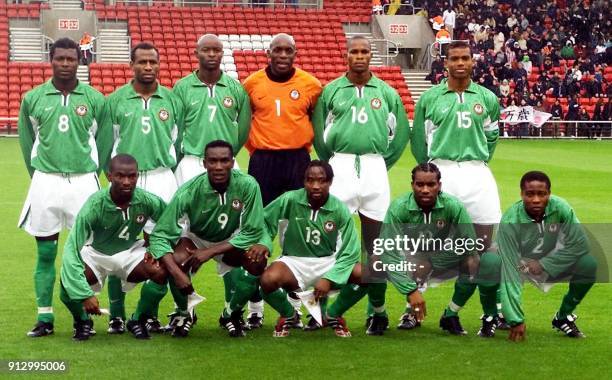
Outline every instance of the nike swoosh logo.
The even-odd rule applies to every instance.
[[[127,112],[129,113],[125,113],[124,116],[127,117],[131,116],[133,113],[134,112]]]
[[[45,107],[44,110],[46,112],[47,112],[54,108],[53,106],[49,107]]]
[[[338,103],[339,106],[343,106],[346,102],[347,101],[343,101]]]
[[[198,101],[192,101],[191,104],[192,106],[197,104],[200,102]]]
[[[442,113],[444,114],[448,112],[449,108],[445,108],[441,110],[441,114]]]

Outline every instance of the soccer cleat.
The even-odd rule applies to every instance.
[[[302,314],[299,310],[296,309],[296,313],[295,316],[292,321],[290,328],[298,329],[302,329],[305,327],[304,326],[301,320]]]
[[[286,337],[289,335],[289,331],[296,322],[294,321],[300,317],[296,311],[292,317],[279,317],[279,318],[275,327],[275,331],[273,333],[273,337]]]
[[[480,319],[482,320],[482,325],[480,329],[477,334],[479,336],[485,338],[491,338],[495,336],[495,332],[499,323],[497,316],[482,315]]]
[[[250,313],[246,321],[245,327],[250,330],[261,328],[263,325],[264,318],[263,314],[257,313]]]
[[[397,326],[398,329],[403,330],[410,330],[421,326],[421,322],[417,321],[416,317],[413,313],[409,312],[405,312],[400,318],[400,322]]]
[[[510,330],[510,326],[505,319],[502,314],[498,314],[497,323],[497,329],[500,330]]]
[[[47,322],[38,321],[32,330],[27,333],[28,338],[29,337],[41,337],[53,334],[54,330],[54,326],[53,323]]]
[[[450,316],[446,317],[443,315],[440,320],[439,325],[441,329],[446,331],[453,335],[466,335],[467,333],[463,328],[461,324],[458,316]]]
[[[220,316],[219,321],[220,326],[226,330],[227,330],[230,337],[243,337],[247,335],[244,331],[244,321],[242,317],[242,312],[235,312],[229,317],[224,317],[223,314]]]
[[[109,326],[107,330],[108,334],[123,334],[125,331],[125,324],[122,318],[118,317],[113,317],[109,322]]]
[[[367,335],[382,336],[384,332],[388,327],[389,321],[387,315],[381,316],[375,315],[369,318],[370,321],[366,333]]]
[[[178,320],[177,318],[181,316],[178,312],[174,311],[166,316],[170,319],[167,325],[162,328],[166,332],[172,332]],[[192,326],[196,324],[198,319],[197,315],[194,310],[191,315],[192,319],[191,326],[192,324]]]
[[[191,328],[193,324],[191,316],[187,315],[188,316],[179,316],[174,317],[174,323],[172,331],[172,337],[182,338],[187,337]]]
[[[308,318],[308,322],[307,323],[303,328],[304,331],[314,331],[322,328],[323,326],[320,325],[313,316],[309,314],[307,317]],[[324,324],[326,324],[325,322],[324,320]]]
[[[74,321],[73,326],[74,330],[73,331],[73,340],[77,341],[81,341],[88,340],[92,336],[93,336],[92,332],[93,328],[93,320],[88,320],[84,321],[80,320],[78,321]]]
[[[575,323],[577,316],[574,314],[569,315],[562,319],[559,319],[557,313],[552,321],[552,328],[563,332],[567,336],[573,338],[584,338],[586,337],[578,328]]]
[[[351,337],[351,333],[347,326],[345,319],[342,317],[330,318],[332,317],[327,317],[327,326],[331,327],[334,331],[336,336],[343,338]]]
[[[152,318],[147,318],[145,322],[145,326],[149,333],[164,333],[165,329],[161,324],[157,317],[150,317]]]
[[[146,322],[144,320],[140,321],[130,319],[127,323],[127,328],[132,334],[136,339],[141,339],[143,340],[151,338],[146,326]]]

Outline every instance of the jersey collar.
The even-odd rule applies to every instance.
[[[299,204],[311,209],[312,208],[308,201],[307,194],[305,189],[300,189],[300,195],[298,199]],[[332,211],[332,209],[330,205],[330,200],[332,196],[331,193],[330,193],[326,202],[318,209],[322,209],[328,211]]]
[[[61,94],[61,91],[56,88],[53,84],[52,82],[52,78],[51,78],[44,84],[45,88],[45,93],[46,95],[53,94]],[[78,94],[83,94],[85,93],[84,88],[85,85],[82,83],[77,79],[77,86],[71,92],[71,93]]]
[[[465,90],[464,92],[477,93],[477,84],[472,80],[470,80],[470,84],[469,85]],[[448,83],[447,85],[448,80],[446,79],[444,79],[442,83],[445,89],[444,93],[455,92],[455,91],[448,88]]]
[[[347,73],[346,73],[341,77],[339,79],[339,86],[343,88],[348,87],[355,87],[355,84],[348,80]],[[379,79],[377,78],[373,72],[371,72],[371,77],[365,85],[367,87],[378,87],[379,83]]]
[[[410,192],[407,200],[408,206],[409,211],[424,212],[421,208],[417,203],[415,198],[414,193]],[[444,206],[440,199],[442,195],[442,193],[440,193],[436,199],[436,203],[432,209],[440,209],[444,208]]]
[[[207,87],[207,85],[202,82],[199,78],[197,74],[199,70],[194,70],[191,75],[192,75],[193,80],[192,81],[192,86],[195,87]],[[222,71],[221,70],[221,75],[219,79],[215,84],[216,85],[220,85],[226,87],[228,86],[228,77],[226,73]]]
[[[137,93],[134,88],[133,83],[133,78],[126,86],[128,87],[127,92],[128,90],[127,98],[129,99],[138,98],[142,98],[142,95]],[[164,98],[164,97],[161,92],[161,87],[162,87],[160,83],[158,83],[156,90],[151,96],[151,97]]]

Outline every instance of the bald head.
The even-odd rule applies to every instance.
[[[371,44],[369,40],[365,37],[360,35],[356,35],[347,40],[347,50],[350,50],[352,45],[357,42],[366,43],[369,48],[371,49]]]
[[[221,41],[218,37],[217,35],[211,34],[204,34],[198,39],[197,43],[197,47],[198,49],[204,46],[204,45],[213,46],[220,46],[222,47],[223,45]]]
[[[292,46],[295,50],[295,42],[294,38],[290,35],[285,33],[279,33],[273,37],[270,43],[270,49],[280,44],[288,44]]]

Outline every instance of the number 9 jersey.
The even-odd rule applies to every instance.
[[[33,89],[26,94],[21,105],[18,124],[19,139],[27,169],[32,177],[35,169],[45,173],[86,173],[95,172],[98,168],[98,149],[96,141],[98,125],[101,121],[105,103],[104,96],[92,87],[79,82],[73,91],[65,95],[54,87],[50,79],[43,84]]]

